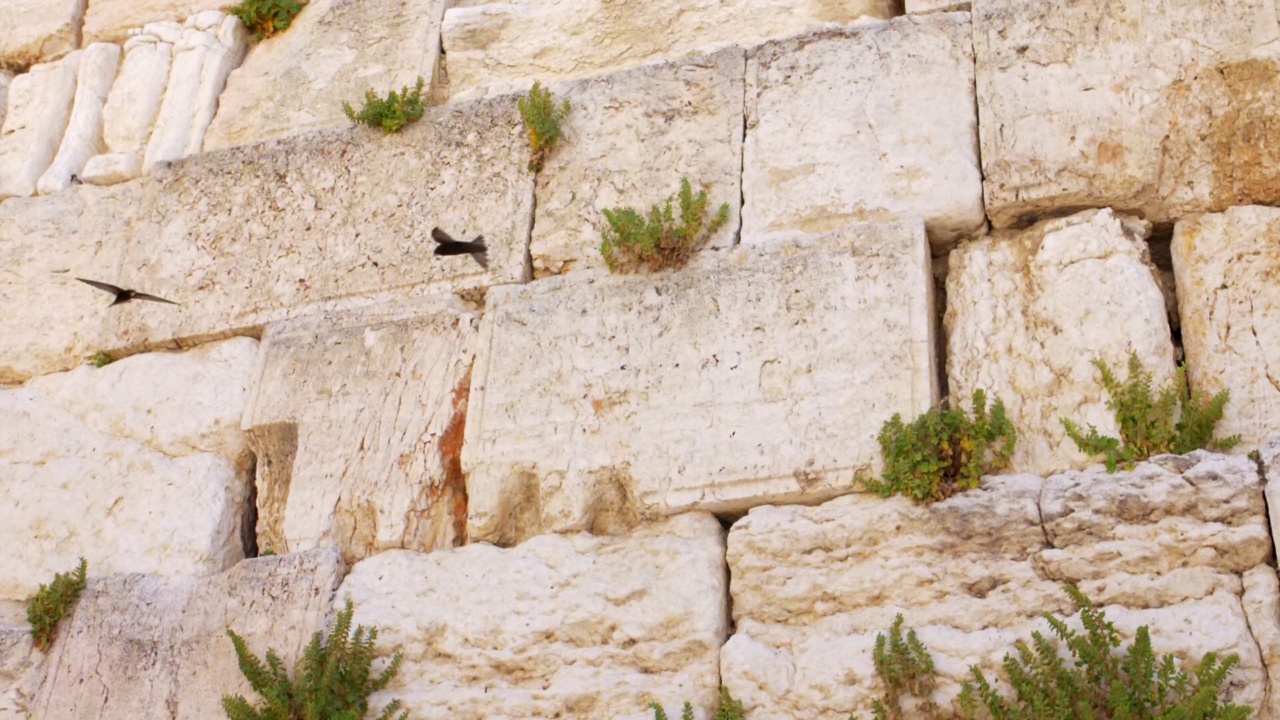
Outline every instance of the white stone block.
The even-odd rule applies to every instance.
[[[238,67],[242,62],[248,50],[251,39],[250,33],[235,15],[226,15],[217,29],[217,39],[221,45],[231,51],[231,63],[233,68]]]
[[[51,61],[81,46],[81,23],[85,14],[86,0],[7,0],[0,8],[0,66],[13,68]]]
[[[194,27],[200,30],[212,31],[217,29],[222,23],[226,15],[216,9],[200,11],[187,19]]]
[[[210,48],[201,69],[199,89],[196,96],[191,128],[184,151],[184,156],[201,152],[206,131],[218,108],[219,96],[223,91],[228,77],[233,68],[234,53],[216,41]]]
[[[76,52],[56,62],[34,66],[30,71],[14,78],[9,89],[8,110],[0,137],[0,198],[30,196],[35,192],[37,181],[52,161],[67,125],[76,88],[76,77],[81,54]]]
[[[121,152],[98,155],[90,159],[79,175],[80,180],[91,185],[110,185],[124,182],[142,175],[142,158],[138,153],[130,152]]]
[[[462,460],[468,478],[469,538],[507,544],[541,532],[629,526],[640,518],[697,508],[734,513],[764,502],[817,501],[854,490],[858,477],[881,469],[881,452],[876,440],[881,424],[897,411],[913,417],[936,401],[930,264],[923,224],[918,222],[860,225],[804,243],[700,253],[684,271],[635,276],[576,273],[525,285],[490,288],[481,330]]]
[[[379,654],[406,652],[399,674],[387,689],[371,696],[371,708],[399,697],[414,719],[437,720],[462,716],[528,718],[602,717],[638,720],[654,717],[646,704],[654,698],[676,708],[687,699],[699,709],[695,717],[706,720],[717,699],[718,655],[728,629],[723,532],[713,517],[697,512],[645,527],[628,537],[541,536],[508,551],[483,544],[427,554],[390,550],[354,565],[334,600],[338,608],[347,597],[355,601],[355,622],[378,627]]]
[[[168,43],[172,45],[176,45],[182,40],[183,34],[183,27],[180,23],[171,21],[148,23],[142,28],[145,34],[153,36],[162,42]]]
[[[743,52],[730,50],[688,61],[659,64],[552,88],[555,101],[568,100],[572,108],[562,125],[564,135],[538,175],[537,212],[530,248],[535,278],[580,269],[606,267],[600,253],[601,231],[608,227],[602,210],[628,206],[646,214],[651,205],[676,199],[682,177],[688,177],[696,190],[701,184],[708,193],[709,215],[723,202],[730,204],[730,220],[707,242],[709,247],[731,247],[738,230],[742,142]]]
[[[144,157],[144,173],[149,174],[156,163],[173,161],[184,157],[192,137],[200,100],[203,96],[201,89],[204,69],[212,53],[225,51],[211,34],[196,31],[190,36],[184,36],[175,46],[168,82]]]
[[[770,43],[752,52],[748,59],[746,101],[747,122],[743,175],[743,244],[755,244],[838,229],[852,222],[924,217],[932,243],[940,250],[986,226],[978,152],[970,23],[965,12],[899,19],[844,31]]]
[[[173,46],[165,42],[149,42],[128,47],[118,76],[110,91],[103,113],[105,145],[110,153],[138,152],[145,148],[164,96],[171,67]]]
[[[1280,284],[1280,258],[1274,250],[1280,243],[1280,209],[1257,206],[1231,208],[1225,212],[1183,219],[1176,225],[1172,248],[1183,337],[1191,386],[1210,396],[1224,389],[1230,392],[1223,419],[1217,426],[1216,436],[1242,435],[1243,442],[1232,452],[1247,453],[1280,430]]]
[[[84,50],[79,69],[73,107],[60,147],[51,164],[36,183],[39,194],[54,194],[69,187],[71,177],[81,171],[88,160],[103,149],[103,111],[107,95],[115,78],[122,48],[117,45],[106,43],[95,43]]]
[[[1103,435],[1120,437],[1113,412],[1105,406],[1106,398],[1094,359],[1100,357],[1122,378],[1126,377],[1129,350],[1136,351],[1158,387],[1171,380],[1174,371],[1172,342],[1163,297],[1144,241],[1151,229],[1146,223],[1105,210],[1094,210],[1042,223],[1024,231],[1001,232],[957,247],[950,255],[946,318],[949,390],[954,405],[968,407],[973,390],[985,390],[989,402],[1001,399],[1018,433],[1017,448],[1011,460],[1011,471],[1045,473],[1086,466],[1091,462],[1066,435],[1059,418],[1066,417],[1084,429],[1094,424]]]
[[[229,4],[224,0],[92,0],[85,16],[84,25],[85,42],[122,42],[132,28],[144,27],[144,32],[151,33],[153,27],[161,24],[171,27],[180,27],[180,22],[192,16],[202,17],[207,13],[214,12]]]

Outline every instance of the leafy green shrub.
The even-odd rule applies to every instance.
[[[680,222],[675,223],[671,200],[662,207],[656,204],[651,207],[647,219],[632,208],[605,209],[604,214],[610,227],[604,231],[601,252],[611,272],[633,272],[641,268],[657,270],[683,267],[702,244],[728,220],[729,207],[727,203],[722,204],[713,218],[707,222],[707,195],[704,189],[694,197],[689,179],[683,177],[679,194]]]
[[[532,173],[541,170],[546,157],[558,142],[562,134],[560,123],[567,115],[571,105],[567,99],[557,108],[549,90],[541,89],[540,83],[535,81],[527,96],[519,99],[517,105],[525,126],[532,151],[532,155],[528,168]]]
[[[379,676],[370,677],[378,629],[358,626],[352,636],[350,630],[353,613],[353,603],[349,600],[339,614],[327,640],[322,640],[320,631],[314,634],[295,670],[296,681],[290,679],[279,656],[269,649],[264,662],[250,652],[242,638],[228,627],[227,633],[233,642],[241,670],[255,691],[264,698],[264,703],[256,709],[242,696],[223,695],[222,707],[231,720],[362,720],[368,711],[368,695],[385,687],[398,671],[402,657],[398,652]],[[390,720],[401,705],[400,700],[392,700],[378,716],[378,720]],[[398,716],[400,720],[408,719],[407,709]]]
[[[91,355],[86,358],[86,363],[95,367],[101,368],[114,362],[114,359],[102,350]]]
[[[392,90],[384,101],[372,89],[366,92],[364,107],[357,113],[347,101],[343,102],[344,111],[347,117],[355,122],[382,129],[385,134],[397,132],[408,124],[421,118],[426,108],[422,96],[425,85],[424,79],[419,75],[415,88],[411,90],[406,86],[398,93]]]
[[[1214,439],[1214,428],[1222,418],[1230,391],[1224,390],[1206,401],[1200,392],[1189,393],[1185,366],[1178,367],[1172,384],[1165,386],[1153,397],[1152,374],[1144,368],[1136,352],[1130,351],[1128,362],[1128,379],[1121,382],[1101,358],[1092,361],[1101,373],[1103,385],[1109,396],[1106,406],[1114,412],[1121,434],[1120,439],[1100,435],[1094,425],[1089,425],[1087,435],[1067,417],[1060,419],[1068,435],[1082,451],[1092,456],[1103,455],[1108,472],[1115,472],[1118,466],[1132,467],[1134,463],[1162,453],[1185,454],[1201,448],[1227,450],[1241,442],[1239,435],[1221,439]]]
[[[744,709],[741,703],[733,699],[728,690],[723,685],[720,689],[720,701],[714,716],[714,720],[742,720],[744,716]],[[655,720],[669,720],[663,707],[658,702],[650,702],[649,706],[654,712]],[[692,720],[694,716],[692,704],[686,701],[683,707],[682,720]]]
[[[883,634],[878,634],[873,652],[873,659],[877,674],[886,687],[881,698],[873,701],[873,719],[878,720],[903,720],[905,717],[901,703],[904,693],[921,700],[915,709],[931,720],[944,717],[939,707],[929,698],[936,686],[936,672],[932,658],[923,644],[918,639],[913,629],[909,629],[905,640],[902,634],[903,616],[898,613],[887,637]]]
[[[41,584],[35,596],[28,602],[27,613],[28,621],[32,627],[33,643],[34,647],[42,651],[48,651],[56,638],[58,625],[60,621],[71,613],[87,583],[87,561],[82,557],[76,570],[66,573],[56,573],[53,581],[47,585]]]
[[[972,395],[972,418],[961,408],[944,409],[931,408],[908,426],[903,423],[899,413],[884,424],[878,438],[884,455],[885,465],[882,481],[873,479],[865,482],[867,490],[887,497],[900,493],[918,502],[931,502],[944,499],[962,490],[976,488],[982,476],[1006,467],[1016,447],[1017,434],[1000,401],[996,400],[988,413],[985,393],[979,389]]]
[[[227,13],[237,16],[241,22],[253,35],[253,40],[257,42],[288,29],[296,15],[302,10],[302,4],[296,0],[242,0],[238,4],[224,9]]]

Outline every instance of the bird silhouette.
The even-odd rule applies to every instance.
[[[482,236],[478,236],[474,241],[458,241],[436,226],[432,231],[431,236],[438,244],[434,252],[435,256],[447,256],[465,254],[470,254],[483,268],[488,269],[487,254],[487,249]]]
[[[136,299],[178,305],[179,303],[156,296],[129,289],[125,289],[106,283],[77,277],[75,279],[93,287],[113,294],[116,298],[108,307],[127,302]]]

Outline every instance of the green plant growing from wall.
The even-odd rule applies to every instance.
[[[257,42],[288,29],[296,16],[302,9],[302,4],[296,0],[242,0],[238,4],[224,9],[226,13],[236,16],[252,35],[254,41]]]
[[[1000,401],[996,400],[988,412],[985,393],[979,389],[972,394],[972,417],[962,408],[931,408],[909,425],[903,423],[899,413],[884,424],[878,437],[884,457],[883,478],[864,481],[866,489],[886,497],[901,493],[918,502],[932,502],[944,499],[960,491],[977,487],[982,476],[1006,467],[1016,447],[1017,434]]]
[[[425,85],[424,80],[420,75],[413,90],[406,86],[399,92],[390,91],[386,98],[382,99],[372,90],[366,91],[364,107],[358,112],[347,102],[343,101],[343,108],[347,117],[355,122],[380,129],[387,134],[397,132],[408,124],[421,118],[426,108],[422,95]]]
[[[27,613],[28,621],[32,627],[33,643],[34,647],[42,651],[47,651],[56,639],[59,622],[71,613],[87,583],[87,561],[81,557],[79,564],[74,571],[66,573],[56,573],[52,582],[47,585],[41,584],[35,596],[28,602]]]
[[[295,669],[295,680],[290,678],[280,657],[268,649],[264,662],[248,650],[244,640],[228,627],[227,633],[235,647],[240,669],[252,687],[264,700],[256,709],[241,695],[222,697],[222,707],[231,720],[362,720],[368,711],[368,695],[386,687],[398,670],[403,656],[397,653],[382,673],[374,677],[371,670],[377,631],[359,626],[351,633],[353,606],[350,599],[339,613],[327,639],[322,640],[321,632],[315,633]],[[400,700],[393,700],[378,714],[378,720],[390,720],[401,707]],[[397,720],[406,720],[409,713],[405,709]]]
[[[561,122],[570,112],[570,104],[567,99],[557,106],[549,90],[542,89],[539,82],[535,81],[527,96],[520,98],[517,103],[527,134],[532,152],[531,160],[528,166],[529,171],[534,172],[541,170],[547,156],[558,142],[562,134]]]
[[[601,252],[611,272],[634,272],[644,268],[653,271],[683,267],[697,250],[728,220],[729,207],[726,202],[718,208],[716,215],[708,220],[707,215],[708,202],[706,190],[701,190],[695,197],[689,180],[683,177],[678,198],[680,217],[678,223],[674,218],[672,202],[668,201],[663,205],[653,205],[646,218],[630,207],[603,210],[608,226],[603,233]]]
[[[91,355],[86,358],[86,363],[95,367],[101,368],[114,362],[114,359],[102,350]]]
[[[743,720],[744,714],[744,709],[741,703],[732,698],[727,688],[721,686],[720,691],[720,698],[718,706],[713,716],[713,720]],[[657,701],[649,703],[649,708],[653,710],[655,720],[668,720],[668,716],[664,708]],[[694,712],[692,704],[686,701],[681,716],[682,720],[693,720]]]
[[[917,637],[914,629],[909,629],[905,638],[902,633],[903,615],[898,614],[887,636],[878,633],[873,653],[873,660],[877,675],[885,686],[881,697],[873,701],[873,719],[878,720],[905,720],[902,699],[905,694],[920,700],[914,710],[930,720],[946,717],[930,697],[936,687],[936,672],[932,657]]]
[[[1102,382],[1108,394],[1107,407],[1113,411],[1120,430],[1121,438],[1102,436],[1092,424],[1086,434],[1069,418],[1060,419],[1068,435],[1082,451],[1092,456],[1103,455],[1108,472],[1115,472],[1120,465],[1130,469],[1135,462],[1163,453],[1184,454],[1203,448],[1228,450],[1242,441],[1238,435],[1220,439],[1213,438],[1216,425],[1222,418],[1230,391],[1224,390],[1207,400],[1200,392],[1189,393],[1185,366],[1178,366],[1173,382],[1154,393],[1151,372],[1144,368],[1136,352],[1130,351],[1128,362],[1128,377],[1122,383],[1102,358],[1092,361],[1101,374]]]

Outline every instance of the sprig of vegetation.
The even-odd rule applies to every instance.
[[[236,16],[253,35],[253,41],[257,42],[288,29],[296,15],[302,10],[302,4],[296,0],[242,0],[238,4],[225,8],[225,12]]]
[[[114,362],[113,358],[105,352],[99,351],[86,358],[86,363],[97,368],[101,368]]]
[[[1007,417],[1002,403],[997,399],[988,412],[985,393],[979,389],[972,395],[972,418],[961,408],[931,408],[908,426],[903,423],[899,413],[884,424],[878,438],[883,451],[885,467],[882,480],[865,480],[866,489],[886,497],[901,493],[918,502],[928,503],[944,499],[960,491],[977,487],[982,476],[1006,467],[1016,447],[1017,431]]]
[[[368,695],[386,687],[398,670],[403,656],[398,652],[379,676],[373,677],[371,672],[377,629],[360,626],[351,634],[353,606],[349,598],[325,641],[316,631],[295,669],[296,680],[291,680],[280,657],[268,649],[264,662],[249,651],[243,639],[228,627],[227,633],[234,645],[241,671],[264,702],[256,709],[242,696],[223,695],[222,706],[230,720],[361,720],[368,713]],[[400,700],[392,700],[378,716],[378,720],[390,720],[401,707]],[[407,720],[409,711],[403,710],[397,720]]]
[[[342,102],[345,115],[352,121],[380,129],[387,134],[397,132],[408,124],[421,118],[426,108],[422,96],[425,85],[424,80],[420,75],[413,90],[406,86],[398,93],[392,89],[384,100],[371,90],[366,92],[364,107],[357,113],[347,101]]]
[[[1101,373],[1103,385],[1108,394],[1107,407],[1113,411],[1120,430],[1121,438],[1102,436],[1092,424],[1085,434],[1070,418],[1060,418],[1067,434],[1082,451],[1092,456],[1103,455],[1108,472],[1115,472],[1120,465],[1130,469],[1135,462],[1163,453],[1184,454],[1203,448],[1226,451],[1242,441],[1239,435],[1214,439],[1215,426],[1222,419],[1230,394],[1225,389],[1206,401],[1201,392],[1189,393],[1185,365],[1178,366],[1173,382],[1153,394],[1152,373],[1145,368],[1135,351],[1130,351],[1128,362],[1128,377],[1123,383],[1101,357],[1092,361]]]
[[[885,687],[882,697],[873,701],[873,719],[878,720],[905,720],[902,702],[903,695],[912,696],[921,700],[915,709],[931,720],[942,718],[941,710],[930,697],[936,686],[936,670],[931,656],[913,629],[909,629],[905,638],[902,634],[903,614],[898,614],[887,636],[878,633],[873,654],[873,661],[878,675]]]
[[[713,717],[714,720],[743,720],[744,710],[742,703],[733,699],[727,688],[721,686],[719,704]],[[649,703],[649,708],[654,711],[655,720],[668,720],[668,715],[662,706],[655,701]],[[687,701],[683,704],[682,720],[693,720],[694,715],[692,704]]]
[[[525,126],[532,151],[532,155],[528,168],[532,173],[541,170],[547,156],[558,142],[562,134],[561,122],[571,110],[569,100],[564,100],[560,106],[556,105],[549,90],[541,89],[540,82],[535,81],[528,95],[519,99],[517,105]]]
[[[689,179],[683,177],[679,194],[680,222],[675,222],[671,200],[662,207],[656,204],[651,207],[647,219],[632,208],[605,209],[604,214],[609,226],[603,233],[601,252],[611,272],[634,272],[644,267],[652,271],[683,267],[697,250],[728,220],[729,207],[726,202],[719,207],[715,216],[708,223],[707,214],[708,199],[705,189],[694,195]]]
[[[69,616],[87,584],[87,562],[82,556],[76,570],[66,573],[56,573],[53,581],[47,585],[41,584],[35,596],[28,602],[27,613],[28,621],[32,627],[33,643],[34,647],[42,651],[47,651],[56,639],[59,622],[65,617]]]

